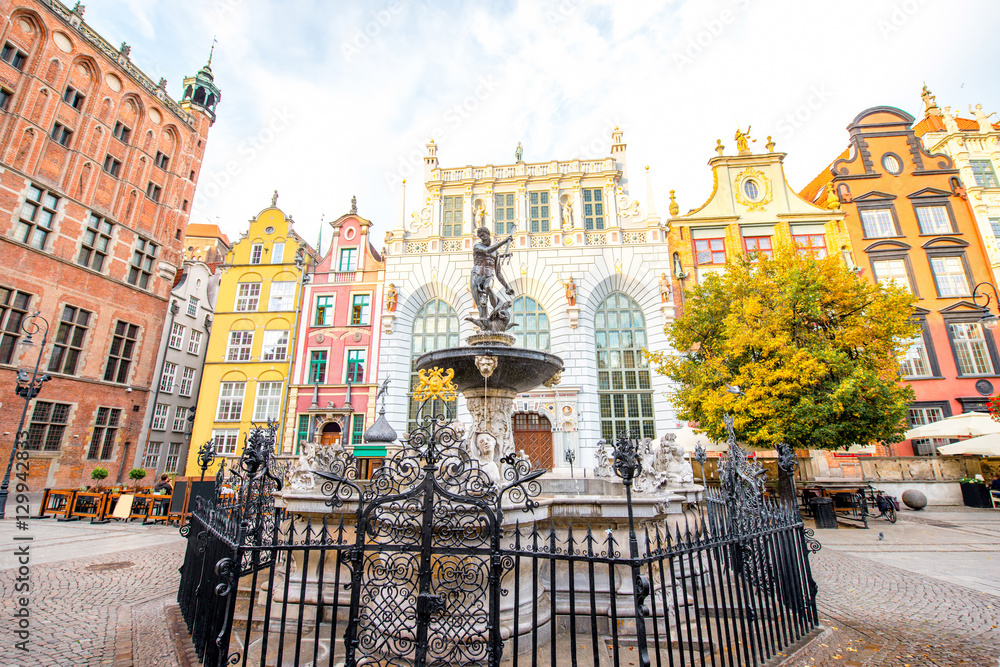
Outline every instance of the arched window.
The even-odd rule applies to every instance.
[[[512,323],[519,325],[511,331],[516,339],[516,346],[528,349],[548,352],[550,348],[549,339],[549,324],[547,316],[543,308],[533,299],[529,297],[523,296],[514,300],[512,307]]]
[[[411,396],[419,381],[416,361],[423,353],[459,346],[459,320],[453,308],[441,299],[432,299],[423,306],[414,319],[411,348],[411,381],[410,388]],[[455,403],[434,399],[423,406],[423,416],[442,415],[450,418],[455,416]],[[420,405],[411,398],[408,419],[408,430],[417,426],[417,412]]]
[[[645,316],[637,303],[625,294],[617,292],[608,296],[601,304],[595,316],[595,333],[599,384],[598,389],[600,408],[602,437],[610,443],[625,429],[638,432],[644,437],[655,438],[654,416],[649,368],[640,351],[646,346]]]

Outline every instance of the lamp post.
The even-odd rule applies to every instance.
[[[987,287],[991,289],[1000,310],[1000,295],[996,286],[989,282],[984,281],[976,285],[972,294],[973,303],[977,306],[982,308],[983,315],[979,323],[985,328],[991,330],[995,330],[1000,322],[1000,318],[990,312],[989,307],[991,300],[989,293],[985,291],[981,291],[981,288]],[[980,305],[978,298],[983,298],[984,302]]]
[[[0,489],[0,519],[5,518],[5,510],[12,467],[19,447],[23,447],[26,443],[27,434],[24,429],[25,420],[30,402],[39,392],[43,383],[51,379],[50,375],[46,374],[39,377],[38,373],[43,352],[46,344],[49,327],[47,320],[36,311],[24,320],[21,325],[21,330],[28,335],[19,343],[26,347],[34,346],[32,336],[42,330],[42,338],[33,372],[29,375],[26,369],[18,370],[15,393],[24,399],[24,404],[18,429],[15,436],[6,470]]]

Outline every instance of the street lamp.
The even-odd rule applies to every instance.
[[[973,291],[972,298],[975,305],[982,308],[983,315],[979,323],[988,330],[995,330],[1000,322],[1000,318],[989,311],[989,305],[991,301],[990,295],[984,291],[980,291],[980,288],[987,287],[991,289],[998,304],[998,308],[1000,308],[1000,295],[995,285],[989,282],[984,281],[976,285]],[[981,306],[977,300],[980,297],[986,299]]]
[[[30,376],[26,369],[17,371],[15,393],[24,399],[24,404],[18,429],[15,436],[6,470],[0,489],[0,519],[5,518],[5,510],[11,473],[18,448],[26,445],[27,433],[24,428],[27,413],[30,401],[37,396],[43,383],[50,380],[52,376],[45,374],[39,377],[38,373],[44,349],[46,344],[49,327],[47,320],[36,311],[24,320],[21,325],[21,330],[28,335],[19,343],[27,348],[35,345],[32,336],[41,330],[42,338],[34,368]]]

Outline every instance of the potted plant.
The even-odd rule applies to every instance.
[[[137,487],[139,480],[143,479],[147,474],[145,469],[141,468],[134,468],[129,471],[129,478],[133,480],[133,490]]]
[[[95,486],[97,490],[100,490],[101,481],[108,477],[108,470],[99,467],[93,469],[91,473],[91,478],[95,480]]]
[[[964,505],[969,507],[988,508],[992,506],[988,488],[984,480],[977,478],[964,477],[959,480],[963,498]]]

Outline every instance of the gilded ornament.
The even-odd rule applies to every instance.
[[[420,369],[418,375],[419,381],[413,395],[414,400],[421,402],[436,398],[447,402],[454,401],[456,397],[456,387],[452,381],[454,370],[450,369],[445,370],[438,367],[428,370]]]
[[[738,173],[733,181],[735,198],[738,203],[746,207],[748,212],[760,212],[765,210],[767,205],[773,200],[773,193],[770,179],[762,172],[753,167],[749,167]],[[760,183],[763,192],[757,201],[752,201],[745,196],[743,188],[745,182],[752,178]]]

